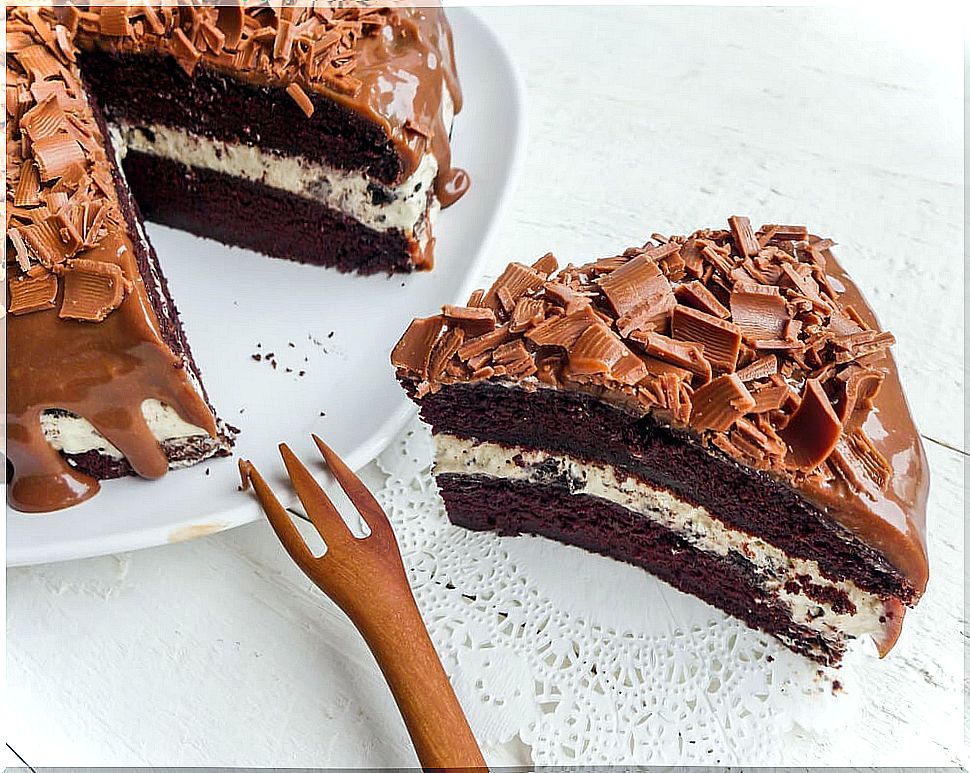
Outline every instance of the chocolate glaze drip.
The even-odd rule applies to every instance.
[[[168,460],[142,416],[141,403],[152,397],[175,409],[183,419],[217,437],[214,417],[187,377],[182,362],[161,339],[158,322],[137,267],[132,243],[122,232],[103,240],[92,258],[118,264],[135,286],[121,306],[100,323],[81,323],[60,318],[55,309],[8,318],[8,337],[16,344],[7,349],[7,445],[15,476],[8,486],[9,503],[19,511],[38,512],[56,510],[82,502],[98,492],[99,482],[69,466],[61,455],[50,446],[41,429],[40,416],[47,409],[63,409],[86,419],[124,455],[138,474],[147,478],[158,478],[168,470]]]

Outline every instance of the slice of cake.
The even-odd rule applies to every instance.
[[[431,268],[433,259],[433,226],[438,210],[459,198],[469,185],[467,175],[451,166],[449,136],[453,115],[461,106],[449,25],[442,9],[397,4],[389,8],[355,2],[288,5],[184,3],[94,6],[64,16],[69,30],[77,29],[80,68],[114,135],[128,182],[146,218],[269,255],[361,273],[397,272]]]
[[[163,222],[272,255],[366,273],[431,268],[433,247],[432,222],[439,207],[455,201],[469,185],[466,175],[450,166],[449,127],[460,100],[447,21],[440,8],[256,4],[185,3],[35,5],[9,8],[6,23],[7,282],[7,394],[8,500],[17,510],[46,511],[68,507],[97,493],[99,480],[134,473],[150,478],[231,450],[231,439],[209,404],[160,266],[142,227],[140,210]]]
[[[69,33],[52,9],[10,8],[6,24],[7,282],[7,452],[14,471],[7,490],[10,504],[23,511],[50,511],[81,502],[98,492],[98,480],[133,473],[154,479],[172,468],[230,453],[231,439],[209,404],[155,254],[144,237],[136,207],[114,162],[101,114],[84,89]]]
[[[667,582],[775,636],[792,649],[824,664],[838,664],[849,639],[868,634],[885,655],[899,636],[905,608],[920,599],[928,577],[924,530],[928,478],[924,453],[905,402],[890,349],[894,337],[880,329],[870,308],[830,254],[831,241],[810,236],[805,227],[768,225],[755,232],[746,218],[733,217],[728,230],[701,230],[687,237],[654,235],[646,245],[579,267],[562,268],[550,254],[530,266],[512,263],[488,291],[476,291],[465,307],[445,306],[440,315],[413,321],[391,355],[399,378],[434,431],[436,479],[452,522],[473,529],[542,535],[646,568]]]

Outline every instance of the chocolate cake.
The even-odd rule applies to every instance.
[[[919,601],[928,577],[924,527],[928,477],[924,451],[905,402],[889,347],[893,341],[831,254],[832,241],[810,235],[804,226],[767,225],[755,232],[746,217],[732,217],[726,230],[700,230],[687,237],[654,235],[644,246],[578,267],[559,268],[551,253],[530,266],[513,262],[488,290],[476,290],[465,307],[444,306],[440,315],[414,320],[393,351],[391,362],[435,435],[435,477],[451,521],[471,529],[546,536],[636,565],[783,641],[790,648],[828,666],[839,664],[849,639],[869,634],[885,655],[899,636],[905,609]]]
[[[463,193],[468,179],[449,165],[448,126],[460,103],[447,21],[439,8],[315,4],[302,6],[174,4],[9,6],[6,23],[7,281],[7,396],[8,500],[20,511],[47,511],[74,505],[97,493],[99,480],[133,473],[150,478],[231,450],[231,432],[215,418],[160,266],[142,226],[142,212],[160,221],[273,255],[366,273],[431,267],[433,214]]]

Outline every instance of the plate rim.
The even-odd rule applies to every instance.
[[[99,535],[45,543],[40,545],[6,543],[5,558],[7,568],[55,563],[63,561],[104,556],[150,548],[211,535],[258,520],[263,513],[254,499],[219,513],[219,518],[192,516],[158,525],[112,535],[107,538]],[[471,7],[447,6],[447,13],[465,17],[475,29],[475,34],[486,38],[497,51],[510,80],[507,108],[514,116],[514,141],[511,148],[507,179],[497,198],[493,214],[452,302],[463,304],[477,286],[497,230],[507,211],[524,163],[524,153],[528,140],[528,119],[523,78],[506,44],[488,22]],[[417,412],[417,406],[402,393],[398,405],[379,427],[361,442],[346,458],[347,465],[358,471],[377,458],[398,435]],[[184,539],[172,539],[172,534],[185,534]],[[8,516],[11,509],[7,503]]]

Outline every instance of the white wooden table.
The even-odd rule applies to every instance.
[[[523,176],[493,251],[492,273],[510,258],[533,259],[552,248],[564,262],[612,253],[657,231],[682,232],[723,222],[728,214],[749,214],[754,222],[804,222],[841,243],[840,255],[898,340],[896,353],[933,470],[930,542],[933,577],[927,596],[911,615],[900,649],[871,672],[871,693],[854,731],[873,765],[947,763],[963,755],[959,702],[963,684],[963,493],[967,451],[963,431],[963,218],[962,49],[958,27],[926,17],[871,16],[832,9],[564,8],[491,8],[482,14],[500,30],[525,74],[531,136]],[[7,571],[7,742],[31,765],[383,766],[416,764],[404,728],[370,656],[348,623],[287,561],[264,522],[219,535],[138,553]],[[527,748],[488,750],[491,762],[528,762]]]

